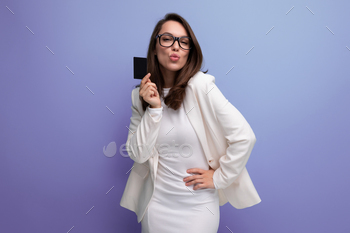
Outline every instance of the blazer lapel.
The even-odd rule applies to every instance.
[[[206,135],[205,129],[203,123],[202,115],[198,104],[196,100],[196,97],[194,92],[193,87],[190,83],[191,83],[192,79],[190,79],[187,86],[186,95],[183,101],[183,105],[187,116],[197,135],[202,146],[204,152],[207,158],[210,159],[209,150]]]

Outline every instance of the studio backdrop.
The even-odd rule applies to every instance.
[[[102,1],[26,1],[2,0],[0,7],[0,232],[105,232],[141,232],[135,213],[120,206],[120,200],[133,163],[125,150],[131,114],[131,91],[141,81],[133,79],[133,57],[146,57],[149,40],[156,22],[170,12],[178,13],[189,22],[201,46],[204,57],[203,70],[214,76],[218,87],[225,96],[244,116],[254,130],[257,140],[247,165],[248,172],[263,202],[253,207],[237,210],[228,203],[220,208],[220,233],[234,233],[350,232],[348,218],[350,214],[349,159],[350,40],[349,1],[251,1]]]

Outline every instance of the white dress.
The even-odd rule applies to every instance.
[[[199,168],[208,170],[209,166],[197,136],[184,110],[183,105],[176,111],[166,106],[162,97],[162,108],[149,108],[150,112],[153,119],[158,120],[161,118],[161,124],[156,143],[156,148],[159,153],[159,162],[158,166],[154,193],[145,214],[141,222],[142,228],[142,233],[216,233],[218,229],[220,217],[219,204],[219,198],[217,189],[209,189],[209,188],[193,190],[194,185],[186,186],[182,179],[193,174],[187,173],[187,169],[194,168]],[[165,97],[171,88],[163,88]]]

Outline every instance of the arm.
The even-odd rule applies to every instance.
[[[214,184],[217,189],[224,189],[231,185],[240,174],[245,167],[250,155],[256,141],[255,134],[248,123],[243,116],[224,96],[215,84],[215,78],[210,75],[210,82],[206,82],[205,90],[206,90],[208,100],[216,116],[217,121],[226,139],[228,146],[226,150],[226,154],[221,156],[219,161],[220,167],[214,171],[213,178]]]
[[[133,93],[139,91],[139,88],[137,88],[132,91],[131,97],[132,99],[132,105],[131,107],[132,111],[132,115],[130,119],[128,138],[126,144],[126,148],[130,158],[138,163],[143,163],[147,161],[150,157],[154,155],[155,145],[158,134],[160,127],[162,112],[163,107],[159,108],[150,108],[150,106],[147,107],[145,112],[142,117],[136,106],[136,102],[134,101],[139,101],[137,93]]]

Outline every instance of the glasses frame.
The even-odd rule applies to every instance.
[[[159,44],[163,47],[170,47],[174,45],[175,41],[178,41],[179,46],[183,49],[186,50],[190,50],[192,47],[192,39],[190,37],[186,36],[178,37],[174,37],[173,35],[166,33],[162,34],[158,34],[155,39],[159,38]],[[173,37],[173,43],[169,46],[165,46],[161,44],[160,40],[161,36],[164,36],[162,35],[167,35]],[[181,41],[179,40],[183,38],[188,38],[190,42],[190,48],[187,49],[182,47],[180,42]]]

